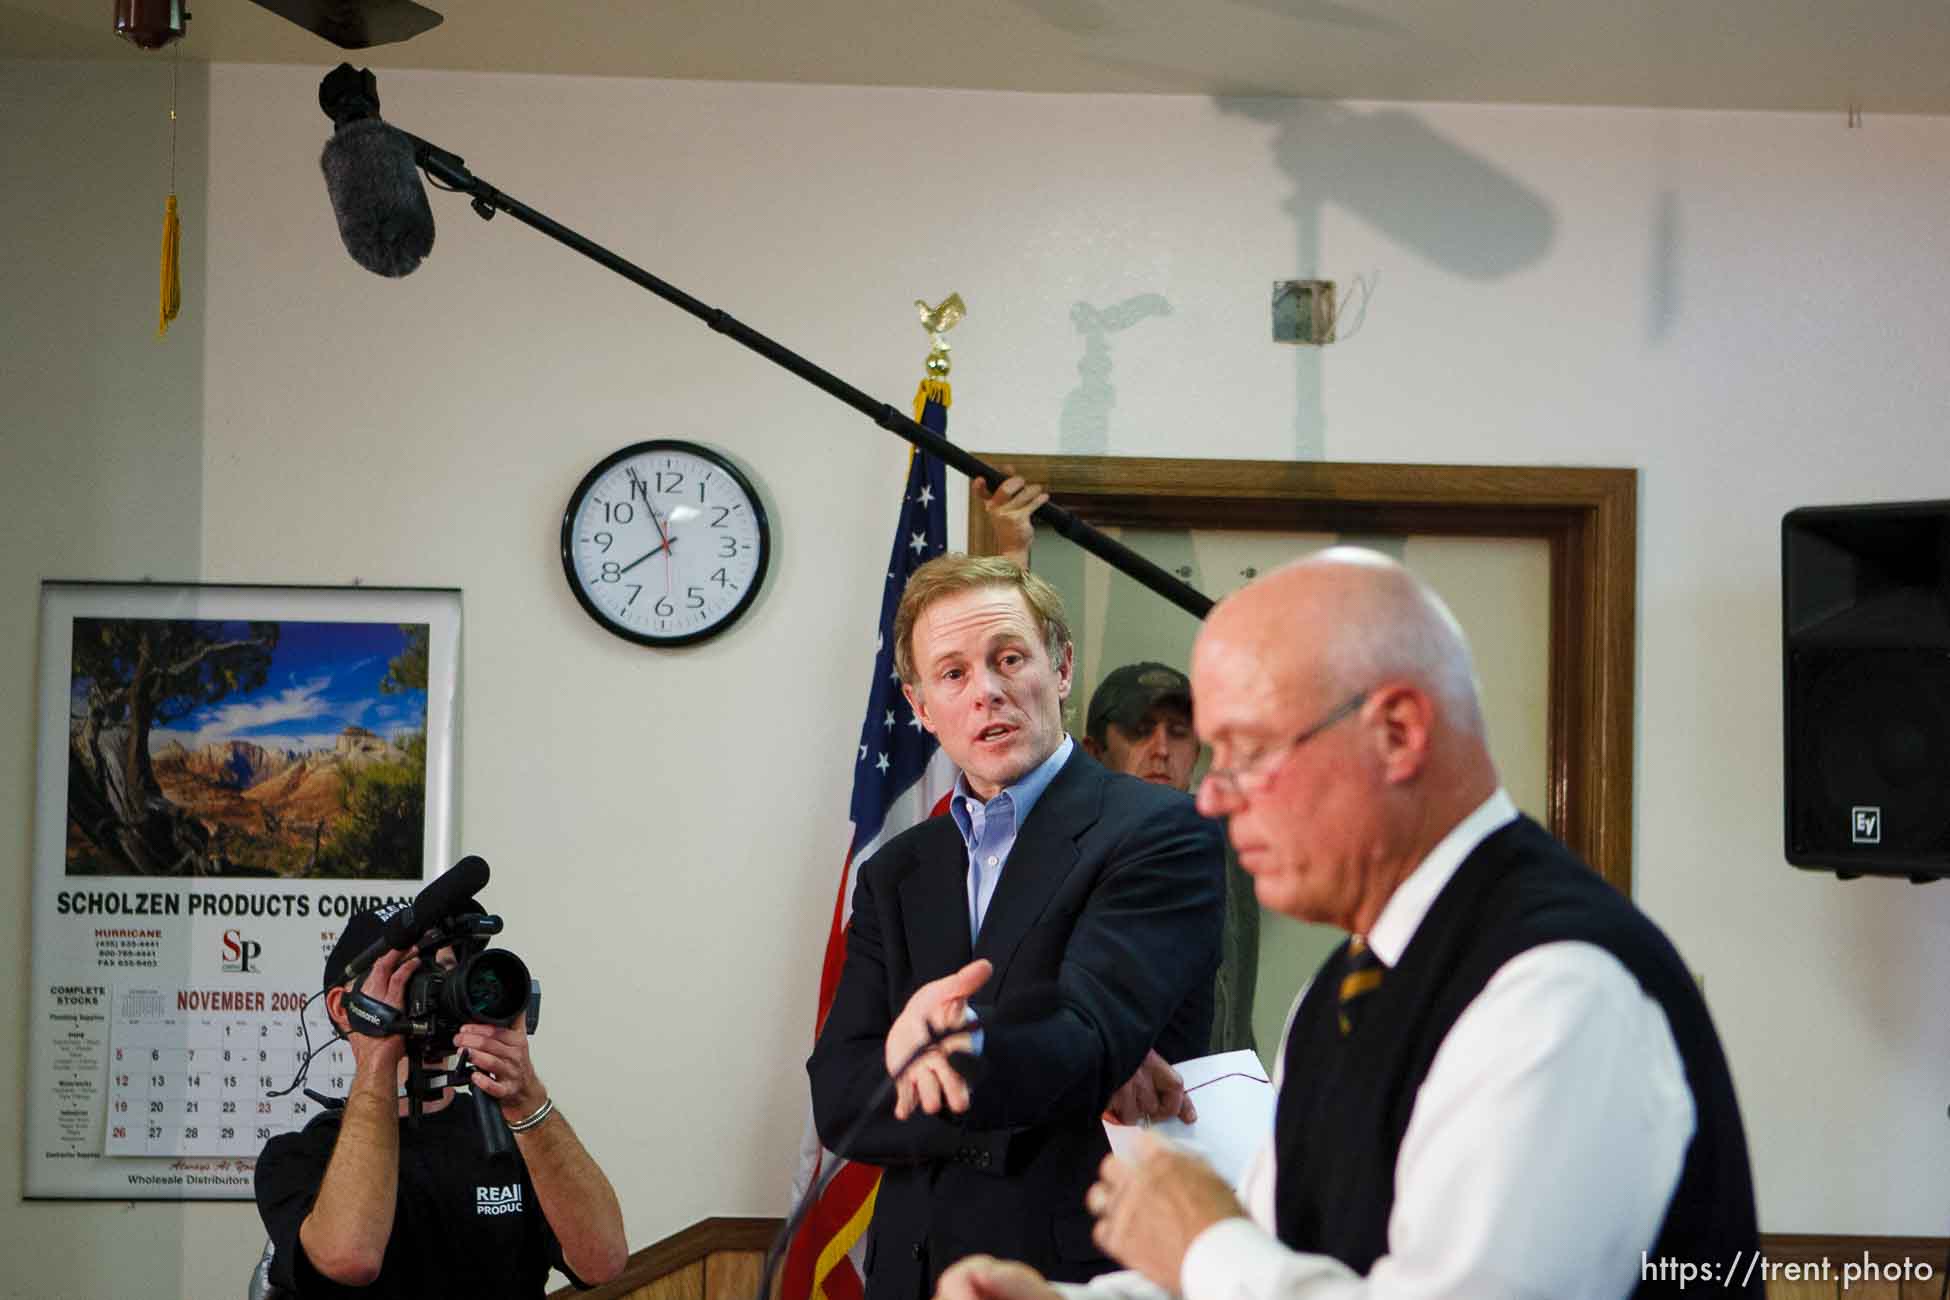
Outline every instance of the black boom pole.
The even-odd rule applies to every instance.
[[[473,208],[484,220],[503,212],[642,287],[862,413],[882,427],[974,479],[983,479],[993,491],[1005,478],[999,471],[884,402],[880,402],[725,312],[707,304],[475,177],[459,157],[409,133],[417,162],[440,186],[471,195]],[[1201,620],[1213,606],[1210,598],[1061,507],[1047,502],[1032,517]]]

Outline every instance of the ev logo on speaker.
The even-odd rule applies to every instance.
[[[1881,817],[1881,808],[1874,806],[1857,806],[1852,809],[1852,842],[1860,844],[1876,844],[1880,843]]]

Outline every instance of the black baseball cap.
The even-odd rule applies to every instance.
[[[347,979],[345,967],[384,933],[386,921],[404,904],[392,904],[383,907],[359,912],[348,918],[325,963],[322,988],[327,989],[343,985]],[[477,900],[464,900],[455,910],[454,914],[485,914],[485,909]]]
[[[1149,711],[1164,703],[1176,705],[1190,715],[1192,703],[1189,680],[1182,672],[1162,663],[1147,661],[1121,666],[1106,676],[1093,693],[1087,710],[1085,734],[1100,743],[1105,739],[1107,723],[1114,722],[1128,730],[1135,730]]]

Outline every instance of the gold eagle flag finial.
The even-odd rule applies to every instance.
[[[921,324],[930,336],[931,348],[925,364],[928,375],[945,380],[951,369],[950,346],[944,336],[966,316],[966,307],[958,293],[952,293],[938,305],[931,307],[923,300],[914,300]]]

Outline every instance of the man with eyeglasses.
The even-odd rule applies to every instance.
[[[1189,1300],[1310,1300],[1328,1297],[1547,1297],[1554,1300],[1676,1294],[1685,1272],[1754,1258],[1759,1245],[1747,1148],[1728,1069],[1704,1002],[1679,956],[1654,924],[1510,802],[1490,759],[1467,647],[1448,609],[1400,565],[1369,552],[1339,547],[1282,568],[1219,605],[1202,630],[1192,661],[1198,730],[1216,758],[1197,796],[1201,812],[1222,817],[1263,905],[1351,933],[1296,1001],[1283,1046],[1275,1127],[1235,1194],[1194,1157],[1151,1142],[1137,1161],[1107,1159],[1086,1198],[1100,1246],[1130,1270],[1060,1291],[1090,1297],[1182,1295]],[[1023,1265],[976,1258],[943,1276],[941,1300],[1053,1300],[1052,1287]],[[1761,1297],[1760,1278],[1715,1275],[1729,1293]]]

